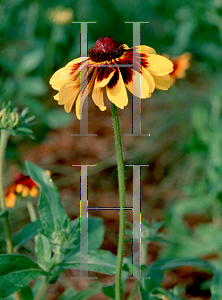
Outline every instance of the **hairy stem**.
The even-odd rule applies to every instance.
[[[122,149],[120,129],[118,114],[118,108],[111,102],[112,111],[113,123],[115,140],[117,159],[118,178],[119,194],[119,205],[120,209],[119,218],[119,237],[118,241],[117,264],[116,270],[115,291],[115,300],[121,300],[121,277],[123,257],[124,250],[125,236],[125,227],[126,213],[125,209],[126,205],[125,198],[125,186],[124,169],[124,165]]]

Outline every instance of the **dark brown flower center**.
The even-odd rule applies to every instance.
[[[123,46],[122,44],[117,42],[113,39],[110,37],[105,37],[97,40],[94,46],[89,51],[89,56],[92,61],[96,62],[111,61],[111,60],[119,57],[123,54],[124,50]]]

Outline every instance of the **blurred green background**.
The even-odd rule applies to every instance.
[[[53,73],[71,60],[80,56],[80,25],[71,22],[94,21],[98,23],[88,25],[88,48],[92,47],[99,37],[109,36],[132,47],[132,25],[123,23],[133,21],[150,22],[141,26],[141,43],[154,48],[159,54],[168,53],[171,57],[180,55],[185,52],[190,52],[192,56],[191,64],[185,78],[177,81],[168,91],[155,91],[151,98],[142,101],[142,132],[152,134],[148,139],[140,137],[124,142],[126,162],[132,164],[150,164],[149,169],[141,171],[141,192],[145,217],[166,220],[164,229],[172,243],[160,251],[154,250],[163,257],[186,255],[200,257],[208,257],[221,263],[222,219],[222,119],[221,115],[222,93],[222,0],[184,1],[151,0],[147,1],[107,0],[45,1],[1,0],[0,5],[0,69],[1,102],[10,100],[21,108],[28,107],[36,117],[38,123],[34,128],[35,141],[14,138],[10,142],[7,155],[9,176],[8,183],[12,182],[13,171],[18,169],[15,165],[22,169],[26,154],[36,162],[52,170],[56,182],[61,189],[66,188],[79,178],[79,174],[73,175],[70,168],[71,163],[75,162],[74,158],[91,156],[92,145],[86,144],[85,148],[70,149],[73,157],[68,159],[65,152],[54,160],[47,157],[56,154],[50,150],[43,153],[47,158],[41,158],[32,150],[43,143],[47,146],[48,135],[63,136],[70,127],[73,134],[78,126],[74,110],[69,115],[52,99],[55,93],[49,85],[49,80]],[[98,198],[103,187],[111,193],[116,184],[116,173],[115,162],[109,160],[109,138],[105,147],[101,142],[106,140],[106,126],[112,128],[111,123],[107,123],[110,109],[103,113],[94,106],[92,116],[99,119],[89,120],[93,134],[102,132],[102,137],[92,146],[99,152],[103,147],[108,153],[95,158],[99,164],[97,177],[88,181]],[[124,133],[130,133],[131,116],[130,106],[120,113]],[[61,9],[69,8],[70,17],[66,22],[61,19]],[[72,195],[66,189],[64,193],[68,207],[72,202]],[[132,177],[132,170],[127,169],[126,176],[128,191]],[[53,16],[53,11],[56,7],[59,11],[60,19],[56,21]],[[78,216],[78,208],[70,213]],[[60,150],[58,142],[53,151]],[[71,139],[69,134],[66,139]]]

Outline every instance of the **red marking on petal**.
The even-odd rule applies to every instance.
[[[108,88],[112,89],[113,88],[116,86],[117,82],[119,79],[119,71],[120,73],[119,68],[116,68],[116,71],[111,79],[108,84],[107,83]]]
[[[97,81],[100,82],[104,79],[108,78],[111,72],[113,72],[114,68],[110,67],[109,67],[106,65],[103,66],[105,67],[100,67],[98,68]]]
[[[76,63],[78,64],[75,64],[70,68],[71,70],[69,74],[71,76],[79,67],[80,69],[81,63]]]
[[[132,82],[133,78],[133,69],[129,67],[121,67],[120,70],[121,74],[123,78],[124,83],[127,84],[130,82]]]

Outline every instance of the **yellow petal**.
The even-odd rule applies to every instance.
[[[110,80],[113,76],[116,71],[114,68],[110,67],[102,67],[104,68],[100,70],[100,73],[98,70],[98,74],[96,78],[95,83],[96,88],[102,88],[106,86],[109,82]],[[97,77],[102,77],[101,80]],[[102,76],[101,74],[102,72]]]
[[[59,93],[58,93],[54,96],[52,97],[57,101],[59,101]]]
[[[149,86],[150,92],[150,93],[154,93],[153,92],[155,88],[155,83],[153,78],[149,72],[143,67],[142,68],[142,75],[146,80]]]
[[[55,72],[51,78],[49,82],[52,87],[56,90],[58,90],[62,87],[61,86],[65,84],[67,80],[76,76],[80,71],[79,67],[72,75],[72,68],[74,68],[75,64],[77,64],[81,62],[81,58],[78,58],[70,62],[64,67]]]
[[[144,99],[149,97],[150,95],[150,88],[148,83],[144,76],[140,75],[141,74],[135,71],[134,72],[133,80],[127,84],[126,85],[126,86],[131,93],[137,97],[140,98]]]
[[[62,86],[59,92],[58,99],[59,97],[59,101],[58,103],[59,105],[63,105],[70,102],[71,101],[75,102],[74,101],[78,94],[80,90],[80,81],[78,80],[76,81],[69,81]]]
[[[118,69],[117,67],[116,72],[118,72],[117,78],[118,78],[117,82],[111,89],[107,84],[106,89],[107,95],[110,101],[116,105],[118,107],[122,109],[128,104],[128,99],[126,90],[121,73],[120,72],[119,67]]]
[[[135,49],[136,47],[136,52],[148,54],[156,54],[156,51],[152,48],[148,46],[144,45],[140,45],[142,46],[136,46]]]
[[[155,85],[157,89],[166,90],[168,90],[171,84],[170,77],[170,75],[158,76],[157,76],[153,74],[152,73],[153,80],[154,78]]]
[[[23,186],[22,193],[21,194],[23,198],[27,197],[29,193],[30,190],[29,189],[27,186]]]
[[[23,189],[23,185],[21,184],[17,184],[15,188],[15,190],[17,193],[21,193]]]
[[[30,191],[29,194],[31,197],[35,198],[39,193],[39,191],[37,187],[35,186],[33,186]]]
[[[103,92],[103,88],[96,88],[96,85],[94,85],[93,93],[92,94],[92,98],[95,104],[99,107],[101,111],[105,111],[107,107],[105,105],[104,107]]]
[[[148,61],[149,65],[147,68],[148,71],[152,74],[159,76],[163,76],[168,74],[173,71],[173,64],[170,60],[165,57],[158,55],[153,54],[149,54],[148,57]]]
[[[95,79],[97,73],[97,69],[95,68],[94,67],[92,76],[90,80],[90,81],[83,90],[81,90],[77,98],[76,103],[76,115],[79,120],[82,118],[82,108],[85,100],[88,95],[92,89],[93,85],[94,85]]]

